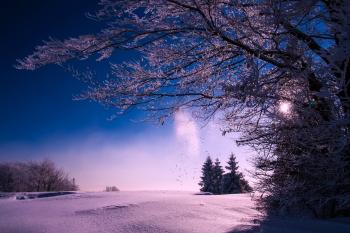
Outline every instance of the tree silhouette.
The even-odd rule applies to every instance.
[[[223,168],[222,167],[218,158],[215,161],[213,168],[213,193],[216,194],[221,194],[222,192],[222,179],[224,172]]]
[[[212,160],[210,156],[208,156],[202,167],[202,173],[201,180],[199,183],[200,187],[201,185],[200,191],[205,192],[212,192],[212,194],[215,190],[214,189],[213,169],[213,164]]]
[[[224,175],[222,185],[223,193],[238,193],[251,192],[252,190],[247,181],[244,179],[243,174],[238,171],[238,163],[237,163],[235,155],[232,153],[230,156],[226,166],[224,167],[226,168],[228,172]]]

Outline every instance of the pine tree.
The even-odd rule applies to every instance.
[[[236,158],[234,154],[232,152],[229,158],[229,161],[228,161],[226,166],[225,167],[230,173],[234,174],[238,173],[238,169],[239,167],[237,161],[236,163]]]
[[[238,163],[237,163],[235,155],[232,153],[230,156],[226,166],[224,167],[229,171],[223,176],[222,183],[222,192],[225,193],[235,193],[250,192],[253,190],[252,189],[246,180],[244,179],[243,174],[238,171]]]
[[[210,156],[208,156],[202,167],[202,173],[201,180],[199,183],[199,184],[201,187],[200,191],[205,192],[212,192],[214,191],[213,180],[213,164],[212,160]]]
[[[222,179],[224,172],[223,168],[222,167],[218,158],[215,161],[215,163],[213,169],[213,193],[216,194],[221,194],[222,192]]]

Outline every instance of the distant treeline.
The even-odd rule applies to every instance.
[[[115,186],[108,186],[105,188],[105,192],[114,192],[121,191]]]
[[[4,162],[0,163],[0,191],[5,192],[32,192],[55,191],[73,191],[78,190],[78,186],[75,183],[75,179],[70,179],[67,173],[66,173],[61,169],[57,168],[53,162],[49,160],[42,160],[44,161],[36,162],[32,161],[28,162]]]

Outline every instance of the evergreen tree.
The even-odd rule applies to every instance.
[[[199,184],[201,187],[200,191],[205,192],[212,192],[214,191],[213,180],[213,164],[212,160],[210,156],[208,156],[202,167],[202,173],[201,180],[199,183]]]
[[[218,158],[215,161],[215,163],[213,169],[213,193],[216,194],[221,194],[222,192],[222,187],[221,182],[222,184],[222,179],[224,172],[223,168],[222,167]]]
[[[234,193],[251,192],[252,190],[247,181],[244,179],[243,174],[238,171],[238,163],[237,163],[235,155],[232,153],[230,156],[226,166],[224,167],[229,171],[223,176],[222,183],[222,192],[225,193]]]
[[[239,167],[237,161],[236,163],[236,158],[234,154],[232,152],[229,158],[229,161],[228,161],[226,166],[225,167],[230,173],[234,174],[238,173],[238,169]]]

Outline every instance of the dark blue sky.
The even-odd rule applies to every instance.
[[[1,38],[0,49],[1,53],[0,62],[0,107],[1,111],[0,132],[0,144],[17,141],[31,142],[38,141],[48,137],[64,135],[96,130],[120,130],[131,126],[138,130],[142,125],[135,126],[129,122],[129,116],[119,118],[113,121],[105,120],[114,112],[94,103],[83,101],[73,101],[72,97],[80,92],[84,88],[81,83],[59,67],[52,65],[33,71],[15,70],[13,66],[18,58],[22,58],[31,53],[36,45],[40,45],[42,41],[50,37],[61,39],[82,34],[92,33],[98,31],[101,25],[85,17],[85,12],[94,12],[97,8],[97,0],[52,0],[48,1],[34,0],[29,1],[25,0],[6,0],[1,3]]]

